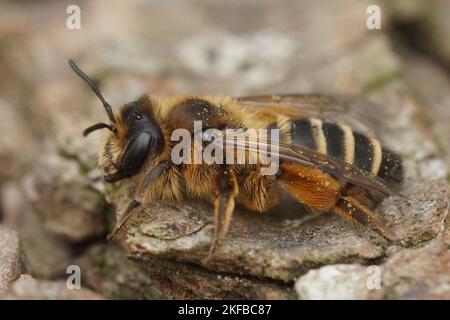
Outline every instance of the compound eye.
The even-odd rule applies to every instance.
[[[122,161],[120,171],[124,177],[130,177],[138,173],[140,168],[148,156],[152,141],[152,136],[147,132],[142,132],[137,136],[132,138],[129,143],[125,151]]]

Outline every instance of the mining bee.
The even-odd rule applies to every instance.
[[[117,234],[137,207],[157,201],[172,203],[190,199],[205,200],[214,206],[215,232],[210,251],[211,255],[227,233],[234,209],[235,203],[255,212],[265,212],[277,205],[282,194],[286,193],[312,213],[332,212],[357,225],[370,227],[386,239],[381,218],[373,211],[383,197],[397,192],[403,178],[402,161],[398,155],[381,146],[379,141],[362,122],[355,121],[351,113],[365,110],[360,106],[354,107],[348,98],[339,96],[309,95],[280,95],[231,98],[203,96],[184,96],[156,99],[145,95],[134,101],[125,104],[115,113],[90,78],[78,68],[73,61],[69,59],[69,65],[90,87],[102,102],[109,119],[109,123],[97,123],[84,130],[85,136],[98,129],[106,129],[110,131],[99,155],[99,163],[104,170],[106,182],[111,183],[124,179],[133,179],[137,186],[134,191],[134,199],[130,201],[120,216],[111,235]],[[194,122],[202,121],[205,128],[214,128],[221,132],[231,129],[276,129],[279,133],[277,144],[278,169],[275,174],[263,175],[260,171],[268,165],[257,162],[252,164],[218,163],[175,163],[170,156],[175,144],[171,137],[175,130],[183,127],[191,136],[195,135]],[[262,145],[272,146],[274,141],[263,140],[259,137],[246,140],[238,137],[224,138],[222,148],[231,145],[250,154],[258,153]]]

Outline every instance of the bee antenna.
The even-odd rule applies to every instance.
[[[87,83],[92,90],[97,96],[101,101],[108,115],[108,116],[112,123],[116,124],[116,123],[112,109],[111,105],[108,103],[106,101],[101,93],[99,89],[89,77],[80,69],[72,59],[69,59],[69,65],[74,72],[82,79]]]
[[[116,128],[112,125],[111,125],[104,123],[97,123],[87,128],[83,131],[83,136],[87,136],[88,135],[92,132],[96,130],[105,128],[116,134],[117,132]]]

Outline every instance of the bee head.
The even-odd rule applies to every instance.
[[[109,118],[110,123],[97,123],[87,128],[83,132],[84,137],[92,132],[99,129],[107,129],[111,131],[106,142],[103,150],[99,157],[99,161],[105,172],[105,180],[108,182],[114,182],[123,179],[132,177],[138,173],[148,158],[152,158],[160,153],[164,146],[164,138],[161,130],[148,110],[144,105],[150,103],[147,97],[126,104],[120,109],[119,113],[115,116],[110,105],[106,101],[100,91],[86,74],[80,70],[73,60],[69,60],[70,67],[85,81],[98,97],[101,101]]]

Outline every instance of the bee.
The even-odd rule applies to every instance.
[[[113,183],[127,178],[136,182],[133,199],[126,206],[109,237],[113,237],[125,224],[136,208],[158,201],[165,203],[174,203],[189,199],[205,200],[214,206],[214,235],[209,254],[213,253],[227,233],[236,204],[257,212],[267,212],[280,202],[281,195],[286,193],[312,213],[332,212],[354,224],[370,228],[386,238],[381,218],[373,211],[380,200],[389,195],[397,193],[403,179],[402,161],[400,156],[384,147],[370,130],[352,114],[364,113],[366,102],[356,103],[343,96],[307,95],[282,95],[252,96],[236,98],[203,96],[184,96],[155,99],[146,95],[126,104],[114,113],[93,81],[70,59],[68,64],[89,86],[100,99],[109,118],[109,123],[97,123],[84,130],[85,136],[98,129],[110,130],[99,156],[99,163],[105,173],[104,178],[107,183]],[[261,175],[262,164],[185,163],[177,164],[170,159],[174,144],[170,137],[176,129],[182,128],[195,135],[194,121],[201,121],[206,127],[224,131],[231,128],[278,129],[280,136],[277,142],[279,166],[275,175]],[[224,139],[224,145],[234,144],[238,148],[247,152],[259,153],[259,146],[273,143],[256,139],[249,143],[239,140]]]

